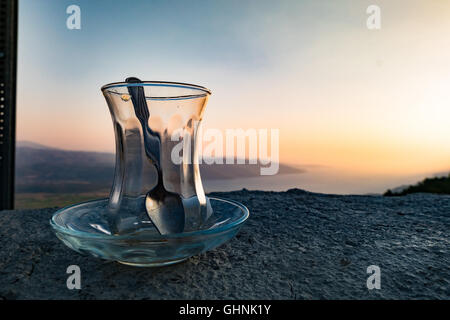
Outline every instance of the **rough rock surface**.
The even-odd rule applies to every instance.
[[[450,196],[441,196],[420,194],[389,198],[378,196],[344,196],[315,194],[297,190],[285,192],[258,192],[242,190],[238,192],[224,193],[215,195],[240,201],[249,207],[251,216],[236,238],[221,247],[176,265],[155,269],[130,267],[81,255],[64,246],[54,235],[48,222],[55,209],[7,211],[0,212],[0,298],[5,299],[380,299],[450,299]],[[68,290],[66,268],[74,264],[81,267],[82,290]],[[366,286],[367,274],[366,269],[370,264],[381,267],[381,290],[368,290]]]

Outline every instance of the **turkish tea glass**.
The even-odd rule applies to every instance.
[[[117,235],[135,232],[146,219],[154,225],[161,234],[173,234],[199,230],[212,213],[212,209],[209,200],[205,195],[201,180],[198,162],[198,129],[211,91],[198,85],[170,82],[142,82],[135,78],[130,78],[125,82],[108,84],[101,88],[111,113],[115,133],[116,155],[115,176],[108,203],[109,229]]]

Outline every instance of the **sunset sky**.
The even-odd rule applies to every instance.
[[[18,110],[18,140],[28,140],[64,149],[114,151],[114,139],[110,115],[99,88],[104,84],[123,80],[130,75],[143,79],[186,82],[206,86],[213,91],[205,115],[204,128],[280,128],[280,160],[285,163],[322,165],[359,173],[403,175],[440,172],[450,170],[450,1],[374,1],[296,1],[242,1],[131,1],[21,0],[19,12]],[[81,7],[81,30],[67,30],[66,25],[66,7],[75,3]],[[381,7],[381,30],[368,30],[366,7],[375,3]]]

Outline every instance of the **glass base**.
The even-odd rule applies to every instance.
[[[181,259],[164,262],[146,263],[132,263],[121,261],[117,261],[118,263],[130,266],[137,267],[162,267],[171,265],[175,264],[180,263],[187,260],[189,258],[185,258]]]

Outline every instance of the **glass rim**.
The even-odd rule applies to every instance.
[[[138,83],[120,82],[115,82],[106,84],[101,87],[102,92],[108,91],[108,89],[123,87],[151,86],[158,87],[168,87],[188,89],[198,90],[203,92],[207,94],[207,95],[211,95],[211,90],[205,87],[198,85],[187,83],[180,82],[162,81],[143,81]],[[195,94],[191,95],[194,96]]]

